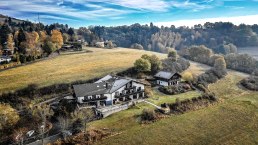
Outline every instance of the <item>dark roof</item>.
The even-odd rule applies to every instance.
[[[74,90],[76,97],[79,97],[93,95],[97,95],[106,93],[110,90],[106,87],[106,82],[102,82],[100,83],[95,83],[87,84],[73,85]]]
[[[87,84],[73,85],[74,90],[76,97],[81,97],[85,96],[98,95],[108,93],[112,93],[116,91],[128,83],[132,81],[136,82],[138,82],[134,80],[129,78],[125,78],[113,77],[109,75],[106,76],[94,83]],[[105,86],[108,85],[108,87]],[[139,81],[138,83],[140,83]]]
[[[155,76],[155,77],[159,78],[168,79],[172,79],[170,78],[176,74],[179,74],[177,73],[168,72],[164,71],[159,71]],[[180,73],[179,75],[181,76]]]

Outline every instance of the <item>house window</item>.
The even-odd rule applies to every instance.
[[[92,99],[92,96],[88,96],[88,99]]]
[[[138,91],[141,91],[143,89],[140,87],[138,87]]]

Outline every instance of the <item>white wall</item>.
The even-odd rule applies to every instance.
[[[136,82],[133,82],[132,85],[137,87],[136,88],[137,90],[140,86],[141,87],[143,91],[144,89],[144,85]]]
[[[107,97],[106,101],[113,101],[115,98],[115,96],[116,92],[119,92],[119,94],[123,92],[122,91],[125,89],[126,85],[124,86],[119,89],[111,94],[105,94],[103,95]],[[136,82],[133,82],[132,85],[137,87],[136,88],[137,90],[140,86],[143,91],[144,89],[144,85]],[[80,103],[84,103],[83,102],[84,97],[77,97],[77,101]],[[88,96],[88,98],[91,97],[93,96]],[[97,94],[96,96],[98,96]]]
[[[157,80],[157,84],[163,86],[168,86],[168,82],[163,81],[161,80]]]

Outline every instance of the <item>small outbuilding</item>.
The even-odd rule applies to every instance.
[[[182,77],[179,73],[175,72],[175,73],[163,71],[160,71],[154,76],[156,80],[156,84],[162,86],[168,86],[180,84],[178,83],[180,82]]]

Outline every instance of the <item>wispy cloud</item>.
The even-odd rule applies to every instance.
[[[84,21],[94,21],[98,22],[102,20],[119,20],[129,18],[133,18],[142,16],[146,18],[152,15],[173,14],[177,11],[184,13],[185,16],[190,13],[195,12],[207,12],[203,10],[212,9],[216,7],[221,7],[230,9],[235,10],[239,10],[245,7],[241,5],[230,5],[224,6],[224,3],[227,3],[231,1],[234,3],[238,1],[244,1],[242,0],[0,0],[0,13],[20,18],[33,20],[37,19],[37,14],[39,13],[44,21],[51,22],[57,22],[61,21],[70,22],[71,20]],[[258,0],[250,0],[255,4]]]
[[[191,2],[188,0],[176,0],[172,1],[162,0],[29,0],[22,0],[24,1],[16,0],[0,0],[0,9],[7,9],[23,13],[25,12],[30,13],[43,13],[51,15],[53,14],[58,15],[64,15],[68,17],[71,17],[83,19],[95,19],[101,17],[120,16],[126,14],[136,13],[151,12],[165,12],[174,7],[182,9],[192,9],[199,10],[209,8],[209,6]],[[205,2],[210,2],[211,0],[207,1]]]

